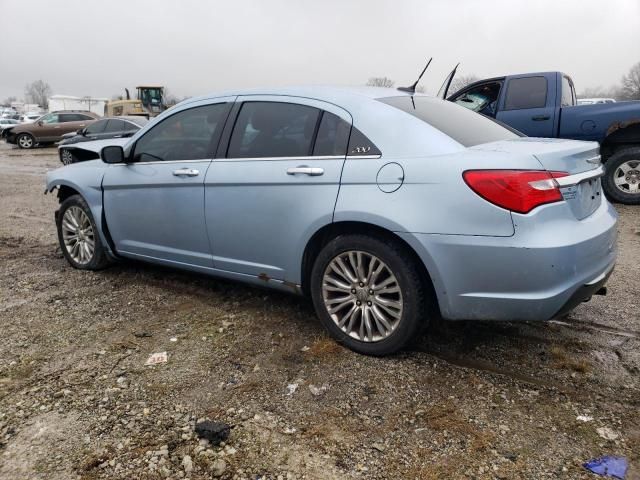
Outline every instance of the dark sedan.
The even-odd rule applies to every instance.
[[[98,158],[94,152],[83,150],[78,144],[90,141],[117,138],[125,138],[131,136],[148,123],[148,118],[140,116],[122,116],[118,117],[106,117],[78,131],[74,134],[67,134],[59,144],[59,153],[60,159],[63,164],[69,164],[92,159]]]

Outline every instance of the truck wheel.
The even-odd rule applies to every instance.
[[[608,158],[605,165],[606,171],[603,181],[603,187],[605,192],[610,199],[619,203],[625,204],[636,205],[640,204],[640,146],[617,150],[612,156]]]
[[[24,133],[17,136],[16,142],[19,148],[24,149],[29,149],[34,147],[35,143],[34,137],[29,134]]]

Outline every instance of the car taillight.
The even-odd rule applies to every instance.
[[[527,213],[541,205],[561,201],[563,198],[555,178],[567,176],[567,172],[554,172],[535,170],[468,170],[463,173],[463,179],[472,190],[486,200],[500,207],[519,213]]]

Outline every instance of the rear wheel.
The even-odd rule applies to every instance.
[[[25,133],[21,134],[19,134],[16,140],[16,142],[19,148],[24,149],[29,149],[34,147],[35,145],[35,140],[33,136],[29,134]]]
[[[386,355],[397,351],[405,346],[421,329],[427,320],[426,291],[415,262],[400,244],[360,234],[338,236],[332,240],[322,249],[315,262],[311,276],[311,294],[317,314],[332,336],[339,342],[357,352],[372,355]]]
[[[98,270],[106,267],[109,263],[105,250],[101,243],[93,216],[85,200],[79,195],[73,195],[63,201],[57,215],[56,220],[59,241],[63,254],[67,260],[74,268],[90,270]]]
[[[640,146],[618,150],[612,156],[608,158],[605,165],[606,169],[606,173],[603,179],[603,187],[608,197],[617,202],[625,204],[640,204]]]

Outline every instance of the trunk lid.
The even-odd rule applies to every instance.
[[[498,151],[516,154],[529,154],[536,158],[543,168],[549,171],[567,172],[568,176],[557,179],[564,199],[571,209],[576,218],[581,220],[589,216],[600,206],[603,196],[600,179],[603,172],[599,151],[599,145],[595,142],[589,142],[559,139],[523,137],[518,139],[497,142],[475,146],[471,149],[485,151]],[[518,165],[511,165],[507,168],[518,168]]]

